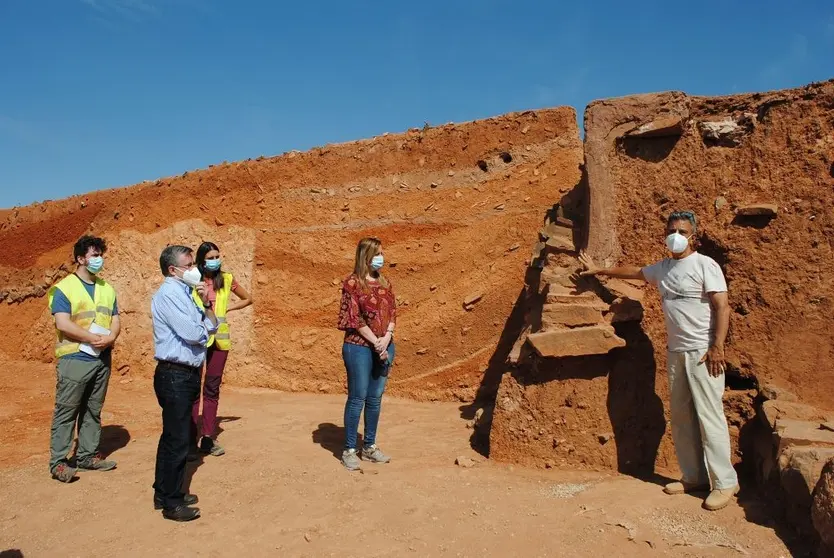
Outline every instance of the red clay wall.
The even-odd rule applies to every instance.
[[[234,346],[228,369],[230,383],[319,392],[342,392],[344,372],[340,354],[341,334],[334,328],[339,304],[339,280],[350,272],[356,242],[365,235],[377,235],[385,242],[387,260],[397,265],[387,270],[400,300],[397,363],[390,384],[392,393],[423,399],[472,400],[485,377],[498,377],[504,371],[503,358],[492,358],[522,286],[528,252],[527,239],[534,235],[548,206],[579,181],[582,150],[573,108],[555,108],[421,130],[266,158],[216,166],[177,177],[0,212],[0,319],[14,325],[0,341],[0,353],[11,359],[52,360],[52,328],[44,297],[45,289],[67,272],[72,243],[85,231],[106,237],[110,245],[103,275],[117,287],[125,331],[115,351],[115,366],[124,376],[149,375],[153,368],[149,302],[161,279],[157,261],[160,250],[169,242],[197,246],[204,239],[219,243],[227,266],[255,296],[255,306],[230,316]],[[462,307],[463,298],[472,293],[484,295],[469,312]]]

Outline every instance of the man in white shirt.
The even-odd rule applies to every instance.
[[[726,281],[719,265],[712,259],[695,251],[691,243],[697,227],[696,215],[688,211],[676,211],[667,219],[666,246],[672,256],[647,267],[618,267],[599,269],[584,252],[579,258],[585,269],[582,276],[601,275],[625,279],[641,279],[659,288],[668,336],[668,365],[672,435],[682,475],[682,481],[668,484],[664,489],[667,495],[712,490],[704,502],[705,509],[716,510],[726,507],[739,490],[737,475],[732,465],[729,433],[722,400],[725,384],[724,372],[725,368],[724,344],[729,326],[729,311]]]

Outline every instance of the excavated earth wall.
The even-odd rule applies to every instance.
[[[557,256],[548,254],[526,288],[533,308],[544,284],[552,291],[554,276],[579,267],[574,249],[584,246],[597,263],[644,265],[664,258],[665,217],[675,209],[691,209],[699,216],[698,249],[717,260],[727,276],[732,313],[727,352],[729,363],[725,401],[736,461],[781,500],[789,518],[800,530],[813,536],[811,506],[819,518],[831,517],[831,476],[820,478],[824,464],[834,453],[834,416],[834,313],[834,80],[792,90],[709,98],[673,92],[595,101],[585,111],[585,168],[587,187],[581,193],[586,236]],[[642,321],[637,314],[615,326],[617,336],[627,343],[592,347],[587,356],[560,356],[538,340],[546,335],[554,346],[576,327],[564,322],[557,330],[529,319],[530,333],[520,352],[517,369],[503,377],[496,403],[489,442],[493,457],[542,466],[582,466],[648,473],[656,469],[674,472],[676,465],[668,425],[665,330],[657,291],[637,284],[620,284],[614,294],[642,306]],[[585,296],[604,285],[578,282],[572,296]]]

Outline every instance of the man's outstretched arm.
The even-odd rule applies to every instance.
[[[590,257],[583,251],[579,255],[579,260],[585,269],[579,274],[582,276],[592,276],[601,275],[614,278],[627,279],[637,279],[646,281],[641,267],[631,266],[625,266],[606,268],[598,268]]]

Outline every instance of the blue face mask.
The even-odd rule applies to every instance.
[[[90,273],[94,275],[98,273],[102,269],[104,261],[101,256],[95,256],[88,259],[87,263],[86,268]]]
[[[216,258],[218,259],[206,260],[204,264],[206,269],[210,271],[216,271],[220,269],[221,265],[221,258]]]
[[[378,270],[382,268],[384,264],[384,257],[381,255],[377,255],[372,258],[371,263],[371,268],[378,271]]]

